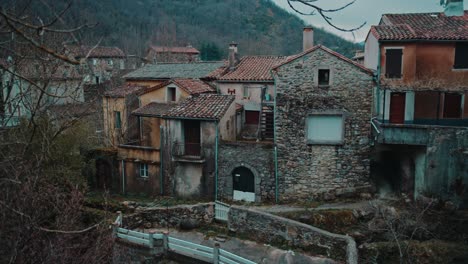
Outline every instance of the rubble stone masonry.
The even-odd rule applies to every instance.
[[[332,199],[337,195],[345,193],[362,191],[361,187],[369,186],[369,158],[370,146],[372,91],[374,84],[372,74],[320,48],[275,69],[275,80],[277,92],[277,109],[275,118],[276,126],[276,142],[278,149],[278,165],[280,185],[280,200],[291,200],[321,198]],[[308,144],[307,140],[306,121],[308,116],[313,113],[341,113],[344,118],[344,139],[341,145]],[[328,86],[318,86],[318,69],[330,69],[330,82]]]

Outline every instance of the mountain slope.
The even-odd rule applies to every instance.
[[[303,21],[296,16],[290,14],[269,0],[118,0],[77,0],[67,16],[68,21],[73,24],[86,21],[99,23],[96,27],[84,33],[83,40],[89,42],[95,42],[102,38],[102,45],[116,45],[121,47],[127,52],[141,55],[149,43],[160,45],[185,45],[190,44],[199,49],[204,45],[213,44],[220,50],[222,56],[226,57],[228,44],[233,41],[239,43],[239,53],[252,55],[257,54],[288,55],[300,52],[302,48],[302,35]],[[352,56],[357,46],[350,42],[320,29],[315,29],[315,43],[322,44],[347,56]],[[58,1],[53,0],[54,6],[59,6]]]

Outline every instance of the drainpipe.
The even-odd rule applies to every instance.
[[[121,161],[122,175],[122,194],[125,194],[125,161],[123,160]]]
[[[163,151],[162,153],[163,147],[163,135],[162,130],[163,132],[163,127],[164,126],[160,125],[160,191],[161,197],[164,193],[164,176],[163,169],[164,171],[163,158]]]
[[[218,129],[219,129],[218,125],[218,121],[215,122],[216,129],[215,146],[215,201],[217,201],[218,195]]]
[[[277,113],[276,115],[277,110],[277,106],[276,102],[277,98],[277,93],[276,78],[274,78],[273,70],[270,70],[270,73],[274,80],[274,108],[273,128],[274,148],[274,154],[275,174],[275,202],[278,203],[279,201],[279,190],[278,177],[279,179],[278,170],[278,160],[277,156],[276,135],[276,119]]]

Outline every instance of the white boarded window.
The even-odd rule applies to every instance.
[[[315,114],[308,117],[306,121],[307,137],[307,144],[342,144],[343,142],[344,129],[343,126],[343,117],[341,114],[337,115],[319,114]]]

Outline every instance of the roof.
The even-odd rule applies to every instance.
[[[303,52],[293,56],[288,57],[288,59],[282,63],[278,65],[273,68],[275,70],[282,66],[291,62],[303,56],[316,50],[320,49],[334,56],[359,68],[365,72],[369,74],[373,74],[373,71],[354,61],[337,52],[336,52],[321,45],[317,45]]]
[[[176,84],[176,85],[190,94],[198,94],[208,92],[214,92],[216,91],[213,87],[202,81],[198,79],[176,79],[172,81],[172,82]]]
[[[89,58],[102,58],[121,57],[119,58],[125,57],[125,53],[119,48],[117,47],[95,46],[97,47],[91,46],[86,46],[82,45],[80,46],[68,45],[67,44],[66,49],[72,53],[75,57],[82,58],[88,57]]]
[[[167,113],[171,108],[175,106],[175,104],[169,103],[162,103],[152,102],[144,106],[133,111],[132,114],[140,116],[159,117],[160,117]]]
[[[226,73],[217,79],[220,81],[274,81],[270,73],[271,69],[285,61],[288,58],[284,56],[243,56],[240,60],[237,66],[232,70],[226,72]]]
[[[124,76],[124,78],[129,79],[135,79],[156,80],[161,79],[184,78],[190,78],[195,79],[202,78],[208,75],[212,72],[223,66],[223,62],[192,62],[190,63],[164,63],[148,64]]]
[[[234,101],[236,97],[231,95],[207,94],[201,94],[199,95],[190,97],[178,105],[170,109],[163,117],[169,118],[182,119],[198,119],[219,120],[223,117],[225,113]]]
[[[371,27],[371,32],[377,39],[382,41],[397,40],[468,40],[468,11],[465,10],[463,16],[446,16],[443,12],[431,13],[390,14],[384,14],[379,25]]]
[[[149,88],[145,86],[130,84],[124,84],[124,85],[114,88],[105,92],[104,96],[108,97],[112,97],[119,98],[124,97],[133,93],[141,92],[147,89],[151,89],[152,87]]]
[[[173,47],[157,46],[151,45],[150,48],[151,49],[158,53],[181,53],[198,54],[201,52],[195,48],[191,46],[183,47]]]

